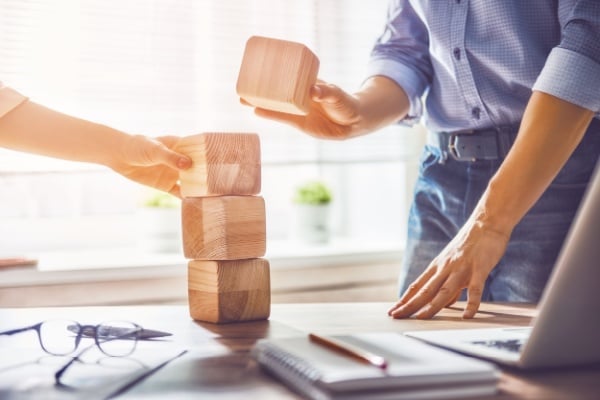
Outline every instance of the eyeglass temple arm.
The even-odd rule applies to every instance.
[[[79,361],[79,356],[75,356],[70,359],[64,366],[54,373],[55,383],[58,385],[62,385],[61,380],[61,378],[64,373],[75,361]]]
[[[74,362],[79,361],[80,361],[80,357],[86,352],[96,346],[96,344],[92,344],[82,349],[78,354],[74,356],[62,367],[54,374],[55,380],[56,385],[64,386],[61,382],[60,380],[62,376],[65,372]]]
[[[38,330],[41,323],[39,323],[28,327],[15,329],[10,330],[6,331],[0,332],[0,335],[12,335],[30,330]]]
[[[75,356],[70,359],[65,365],[55,372],[54,376],[56,385],[64,386],[61,381],[61,377],[70,366],[75,362],[80,360],[80,358],[84,353],[93,348],[98,344],[95,343],[88,346],[83,349]],[[112,338],[103,341],[117,340],[121,338]],[[78,335],[79,339],[81,335]],[[99,349],[104,352],[101,348]]]

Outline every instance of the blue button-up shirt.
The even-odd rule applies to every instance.
[[[596,112],[600,112],[600,0],[390,0],[386,29],[374,47],[369,67],[369,76],[381,75],[391,78],[404,89],[410,99],[410,110],[405,122],[417,121],[423,114],[427,128],[436,131],[446,131],[483,128],[519,123],[532,90],[544,92]]]

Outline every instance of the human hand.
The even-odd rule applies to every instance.
[[[345,139],[353,136],[361,120],[359,109],[359,102],[357,98],[345,92],[337,86],[320,81],[311,88],[311,102],[309,111],[307,115],[295,115],[259,108],[255,108],[255,114],[262,117],[293,126],[317,138],[339,140]],[[241,100],[242,104],[249,105],[246,101]]]
[[[188,157],[172,150],[180,138],[173,136],[167,136],[155,138],[151,138],[140,135],[130,136],[116,154],[116,161],[111,165],[112,169],[131,180],[169,193],[180,198],[179,171],[187,169],[192,165],[192,160]]]
[[[456,236],[429,265],[425,271],[414,281],[396,304],[388,310],[388,315],[397,318],[405,318],[414,314],[419,319],[430,319],[443,308],[453,304],[458,299],[463,288],[467,288],[467,305],[463,313],[463,318],[473,318],[479,307],[485,282],[491,270],[495,267],[505,251],[510,235],[495,230],[476,220],[469,220]]]

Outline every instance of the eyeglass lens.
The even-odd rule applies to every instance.
[[[63,320],[57,319],[46,321],[40,325],[39,332],[41,345],[46,352],[55,355],[66,355],[72,353],[77,348],[77,333],[79,332],[80,326],[77,322],[70,320]]]
[[[131,322],[125,321],[110,321],[98,325],[96,331],[96,341],[101,351],[107,355],[118,357],[126,356],[132,353],[135,349],[138,337],[141,330],[141,327]]]

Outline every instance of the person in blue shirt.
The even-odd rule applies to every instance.
[[[372,51],[368,77],[358,92],[351,94],[322,80],[311,88],[312,104],[308,116],[295,116],[257,108],[256,115],[292,125],[316,137],[341,140],[367,134],[389,124],[424,122],[429,136],[421,158],[420,170],[408,223],[408,239],[400,282],[400,299],[388,311],[393,318],[430,318],[465,294],[467,302],[463,317],[472,319],[482,301],[538,302],[586,187],[600,155],[600,0],[519,1],[431,0],[391,0],[385,29]]]

